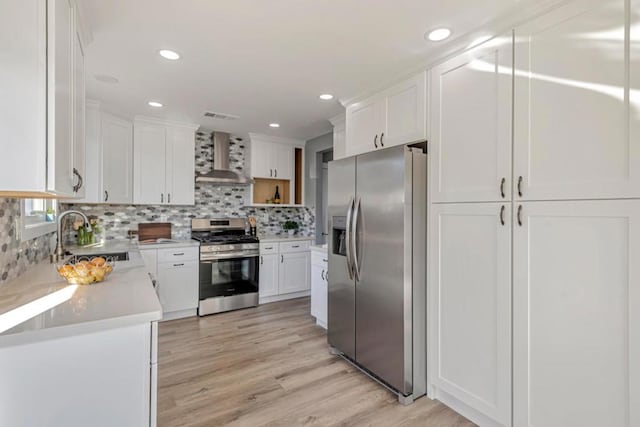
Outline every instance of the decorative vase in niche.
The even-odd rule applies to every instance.
[[[290,236],[294,236],[296,231],[297,230],[292,229],[288,229],[290,230],[287,230],[288,235]]]

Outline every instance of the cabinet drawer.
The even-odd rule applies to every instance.
[[[325,254],[314,250],[313,252],[312,250],[312,264],[324,267],[326,270],[328,263],[328,256]]]
[[[272,254],[277,254],[278,252],[278,243],[274,242],[270,242],[272,243],[260,243],[260,253],[261,255]]]
[[[190,247],[186,248],[160,249],[158,251],[158,263],[168,263],[178,261],[197,261],[199,258],[199,251],[197,247]]]
[[[280,253],[287,253],[309,251],[310,241],[295,241],[293,242],[280,242],[279,247]]]

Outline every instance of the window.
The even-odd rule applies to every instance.
[[[56,226],[55,222],[57,210],[57,205],[56,200],[46,199],[26,199],[22,201],[21,216],[21,238],[23,241],[32,239],[56,231]]]

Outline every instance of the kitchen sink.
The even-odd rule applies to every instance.
[[[79,260],[90,258],[101,257],[111,259],[117,261],[129,261],[129,252],[113,252],[111,253],[95,253],[83,255],[73,255],[69,261],[73,263],[77,262]]]

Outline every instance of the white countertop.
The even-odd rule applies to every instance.
[[[110,240],[102,243],[80,247],[72,245],[65,246],[65,249],[77,255],[88,255],[99,252],[125,252],[140,249],[172,249],[188,247],[200,247],[200,242],[193,240],[182,240],[172,239],[159,243],[140,243],[136,241],[120,240]]]
[[[326,244],[324,245],[311,245],[310,247],[311,251],[314,251],[322,253],[326,255],[328,252],[328,248]]]
[[[302,236],[298,235],[290,236],[287,234],[282,235],[272,235],[258,236],[260,243],[268,243],[284,241],[311,241],[315,238],[311,236]]]
[[[130,260],[117,262],[113,272],[104,282],[85,286],[69,285],[58,276],[55,265],[43,262],[17,278],[0,286],[0,347],[37,341],[156,321],[162,319],[162,308],[138,250],[127,242],[126,249],[124,245],[106,244],[92,249],[92,253],[126,251],[130,252]],[[90,251],[86,247],[81,253],[88,256]]]

